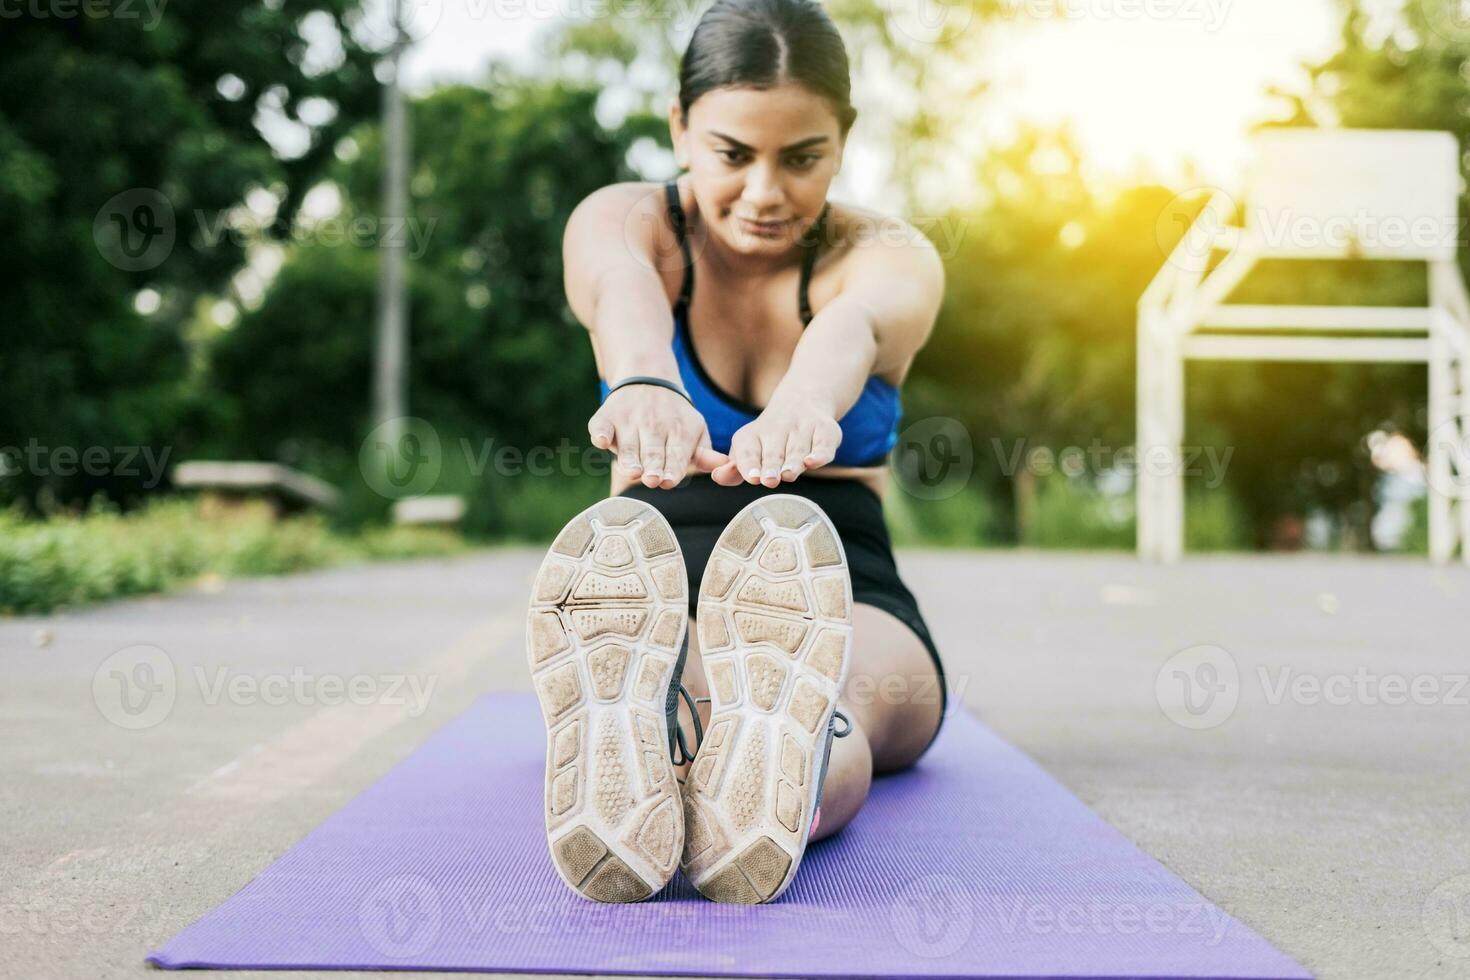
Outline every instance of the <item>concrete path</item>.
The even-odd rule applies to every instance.
[[[1470,977],[1470,572],[1397,559],[1197,557],[1174,569],[1141,565],[1122,555],[928,551],[899,556],[946,659],[954,695],[1035,758],[1104,817],[1191,884],[1324,977]],[[145,952],[217,905],[484,691],[526,687],[521,640],[523,602],[541,553],[517,548],[442,562],[408,562],[257,581],[54,616],[0,622],[0,977],[141,977]]]

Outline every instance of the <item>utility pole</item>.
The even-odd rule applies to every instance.
[[[374,424],[386,427],[378,434],[394,453],[399,447],[406,410],[408,315],[404,276],[408,203],[407,175],[410,137],[401,82],[402,58],[408,43],[402,0],[389,0],[393,37],[386,61],[389,74],[383,89],[382,114],[383,143],[382,202],[379,229],[380,260],[377,301],[377,334],[374,387]]]

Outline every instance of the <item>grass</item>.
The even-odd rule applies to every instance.
[[[440,529],[383,526],[333,527],[317,515],[273,519],[265,506],[240,508],[219,516],[204,516],[191,500],[165,499],[126,515],[99,503],[82,514],[63,514],[36,521],[0,510],[0,614],[42,613],[64,607],[178,589],[207,575],[225,578],[289,573],[366,560],[449,555],[470,546],[461,534]],[[470,495],[464,531],[475,541],[489,543],[547,543],[574,514],[607,495],[606,476],[576,478],[502,478]],[[1033,515],[1019,542],[1029,548],[1132,549],[1134,541],[1133,495],[1106,496],[1081,481],[1053,478],[1038,482]],[[994,507],[983,495],[967,491],[939,500],[918,500],[894,486],[884,505],[896,546],[993,547]],[[1243,548],[1241,514],[1224,491],[1191,496],[1186,508],[1186,548],[1191,551]]]
[[[1133,492],[1109,496],[1083,481],[1054,477],[1038,480],[1032,515],[1020,532],[1019,546],[1043,549],[1106,550],[1133,550],[1136,540],[1135,502]],[[919,500],[895,485],[885,500],[885,510],[896,547],[1008,547],[986,529],[993,527],[993,507],[984,496],[967,490],[939,500]],[[1210,492],[1188,492],[1185,510],[1185,548],[1191,552],[1249,549],[1248,522],[1236,502],[1222,488]]]
[[[1407,554],[1427,555],[1429,551],[1428,516],[1428,497],[1421,497],[1411,503],[1412,522],[1398,548],[1393,550]]]
[[[884,510],[894,547],[987,547],[996,545],[987,529],[992,519],[992,507],[988,498],[978,493],[964,490],[951,496],[937,499],[920,499],[908,493],[898,481],[894,479],[890,484],[884,499]]]
[[[223,516],[206,517],[188,500],[163,500],[126,515],[98,504],[84,513],[56,515],[43,520],[27,520],[12,512],[0,512],[0,614],[36,613],[103,600],[168,591],[188,584],[205,575],[229,577],[280,574],[370,559],[447,555],[467,547],[458,534],[440,529],[404,527],[364,529],[350,534],[333,530],[319,517],[305,516],[275,520],[263,506],[241,508]]]
[[[608,495],[609,481],[605,475],[578,477],[543,477],[523,476],[499,479],[486,491],[469,495],[470,509],[465,522],[467,531],[476,538],[498,543],[550,543],[572,517]]]

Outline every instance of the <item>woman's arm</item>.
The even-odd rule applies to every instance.
[[[601,188],[582,201],[568,219],[563,241],[564,287],[573,314],[589,330],[599,374],[611,384],[634,375],[655,376],[679,383],[680,377],[672,349],[674,324],[657,262],[669,260],[666,240],[671,234],[663,218],[662,197],[637,184],[623,183]],[[703,472],[724,464],[729,458],[712,450],[704,419],[685,398],[664,388],[635,384],[612,393],[587,423],[593,445],[614,451],[617,465],[629,477],[649,487],[671,488],[684,478],[691,464]],[[683,261],[675,243],[674,254]]]
[[[732,439],[730,461],[711,472],[720,484],[761,483],[771,488],[831,462],[842,438],[838,421],[858,399],[869,375],[904,371],[929,336],[944,295],[943,265],[931,242],[911,226],[901,242],[888,235],[857,244],[845,268],[840,293],[812,318],[795,350],[790,366],[761,416],[738,431]]]

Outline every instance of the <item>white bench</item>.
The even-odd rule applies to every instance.
[[[399,525],[458,526],[466,512],[466,503],[464,498],[456,495],[428,495],[395,501],[392,510],[394,523]]]
[[[174,486],[194,488],[200,491],[207,506],[231,506],[245,499],[266,499],[277,513],[311,508],[334,509],[339,501],[338,491],[324,481],[280,464],[257,462],[241,462],[192,461],[178,464],[172,472]]]

